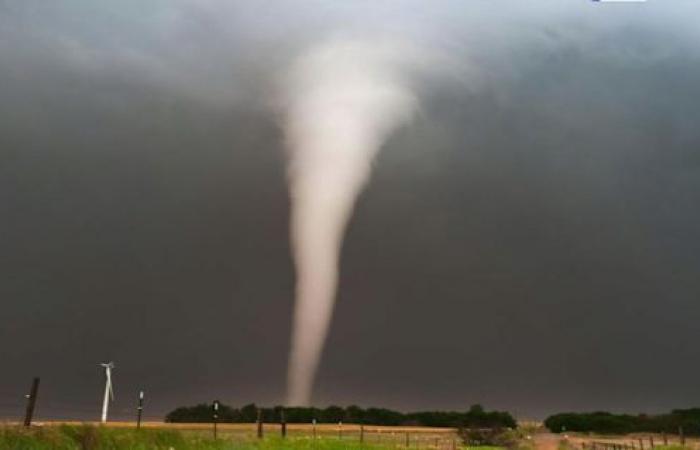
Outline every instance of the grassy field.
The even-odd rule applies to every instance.
[[[307,429],[292,429],[285,440],[276,433],[268,432],[264,439],[259,439],[249,433],[250,427],[221,426],[218,431],[218,439],[213,438],[210,425],[206,427],[194,425],[171,427],[161,427],[151,424],[138,431],[125,425],[105,427],[86,424],[54,424],[50,426],[39,426],[28,429],[14,425],[0,426],[0,450],[228,450],[394,450],[405,447],[405,438],[408,433],[410,448],[419,449],[455,450],[459,447],[455,439],[445,437],[447,432],[439,430],[402,428],[380,431],[385,435],[377,439],[367,434],[363,442],[348,429],[344,435],[336,429],[317,430],[316,438],[310,436]]]
[[[408,433],[417,436],[448,437],[454,436],[456,431],[454,428],[438,427],[403,426],[389,426],[363,425],[363,430],[366,435],[378,434],[387,436]],[[319,436],[334,436],[340,433],[346,435],[359,435],[361,425],[348,423],[342,425],[325,423],[313,425],[306,423],[288,423],[287,428],[288,434],[311,435],[315,429]],[[144,421],[141,425],[145,428],[185,430],[209,430],[213,427],[211,423],[172,423],[153,421]],[[218,423],[219,430],[232,433],[247,434],[255,434],[257,425],[253,423],[224,423]],[[44,426],[71,425],[99,425],[99,422],[71,421],[35,421],[34,423]],[[107,425],[111,428],[133,428],[137,425],[132,421],[121,422],[117,421],[110,421]],[[264,423],[264,429],[266,433],[275,434],[280,434],[280,423]],[[6,422],[6,424],[17,424],[17,422]]]
[[[446,428],[404,427],[379,427],[367,426],[361,442],[358,425],[319,425],[315,427],[304,424],[290,424],[287,438],[281,438],[278,425],[264,424],[265,435],[263,439],[257,439],[255,424],[219,424],[217,439],[213,438],[212,424],[165,424],[157,422],[146,422],[141,430],[136,430],[132,422],[110,422],[108,426],[87,423],[53,422],[43,422],[29,428],[10,423],[0,424],[0,450],[504,450],[494,447],[468,447],[461,445],[453,429]],[[555,435],[542,430],[519,431],[520,437],[511,448],[522,450],[619,450],[624,448],[640,450],[639,439],[644,440],[644,450],[651,450],[651,435],[601,436],[580,434],[564,435]],[[675,438],[669,437],[669,446],[662,445],[661,437],[653,436],[654,445],[653,450],[700,450],[700,440],[687,438],[685,447],[679,446]]]

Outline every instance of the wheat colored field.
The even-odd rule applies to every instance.
[[[421,435],[435,435],[442,436],[455,435],[457,429],[445,427],[388,426],[363,425],[364,432],[389,435],[394,434],[403,434],[407,433]],[[296,433],[313,434],[314,428],[319,435],[328,435],[342,433],[359,433],[361,427],[357,424],[315,424],[297,424],[291,423],[286,425],[288,433]],[[142,427],[153,428],[188,430],[207,430],[212,429],[212,423],[172,423],[152,421],[142,422]],[[257,423],[217,423],[218,430],[223,431],[256,433]],[[98,422],[80,421],[35,421],[36,425],[50,426],[55,425],[80,425],[85,424],[102,425]],[[130,427],[135,427],[137,423],[130,421],[111,421],[103,426],[119,428]],[[281,428],[279,423],[263,423],[264,432],[272,432],[279,433]]]

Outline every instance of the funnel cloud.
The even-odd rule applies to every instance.
[[[290,223],[293,255],[296,271],[296,300],[288,374],[288,405],[307,405],[310,401],[313,383],[332,315],[338,278],[338,262],[344,232],[359,193],[368,180],[373,159],[384,141],[393,130],[410,119],[417,106],[417,99],[399,72],[397,60],[400,48],[390,44],[376,45],[359,41],[335,40],[311,49],[294,63],[286,85],[288,104],[286,112],[285,131],[289,155],[288,175],[292,207]]]

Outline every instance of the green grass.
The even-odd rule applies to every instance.
[[[58,427],[44,427],[28,430],[16,427],[5,427],[0,430],[0,450],[170,450],[223,450],[228,448],[223,441],[217,442],[204,440],[193,436],[186,438],[180,433],[169,430],[143,430],[139,431],[88,426],[62,426]]]
[[[394,444],[371,443],[333,438],[289,437],[285,439],[276,436],[263,439],[233,439],[229,436],[223,436],[215,441],[209,433],[197,433],[174,430],[144,429],[138,431],[133,429],[86,426],[58,426],[36,427],[30,429],[14,426],[0,427],[0,450],[399,450],[403,447]],[[478,450],[501,450],[495,447],[478,447]],[[467,446],[458,450],[469,450]],[[412,446],[410,450],[419,450]]]

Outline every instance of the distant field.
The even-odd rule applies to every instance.
[[[363,425],[365,433],[369,432],[376,433],[417,433],[422,434],[426,433],[433,434],[455,434],[455,428],[439,427],[390,426]],[[345,423],[341,425],[335,424],[297,424],[290,423],[286,425],[288,431],[310,433],[315,429],[318,433],[329,434],[337,433],[339,431],[355,432],[359,433],[361,425]],[[142,427],[169,429],[208,429],[212,428],[212,423],[173,423],[151,421],[142,423]],[[257,423],[218,423],[219,429],[247,432],[256,432]],[[57,421],[36,422],[47,425],[64,424],[78,425],[86,423],[96,425],[100,424],[96,422]],[[131,421],[127,422],[109,422],[105,425],[111,427],[136,427],[136,422]],[[279,432],[281,428],[280,423],[263,423],[264,430]]]
[[[364,436],[383,436],[387,437],[399,435],[403,437],[407,434],[422,438],[432,437],[449,438],[456,436],[455,428],[429,427],[397,426],[386,426],[362,425]],[[312,436],[315,430],[317,436],[349,438],[353,436],[359,437],[362,428],[357,424],[319,424],[315,425],[309,424],[287,424],[287,433],[291,435],[300,434],[298,435]],[[143,428],[183,430],[212,430],[214,426],[210,423],[171,423],[151,421],[142,423]],[[219,432],[256,435],[258,426],[254,423],[218,423],[217,428]],[[35,421],[37,426],[75,425],[102,425],[98,422],[72,421]],[[281,426],[277,423],[263,423],[264,434],[281,434]],[[129,422],[113,421],[104,425],[111,428],[136,428],[136,422]]]

